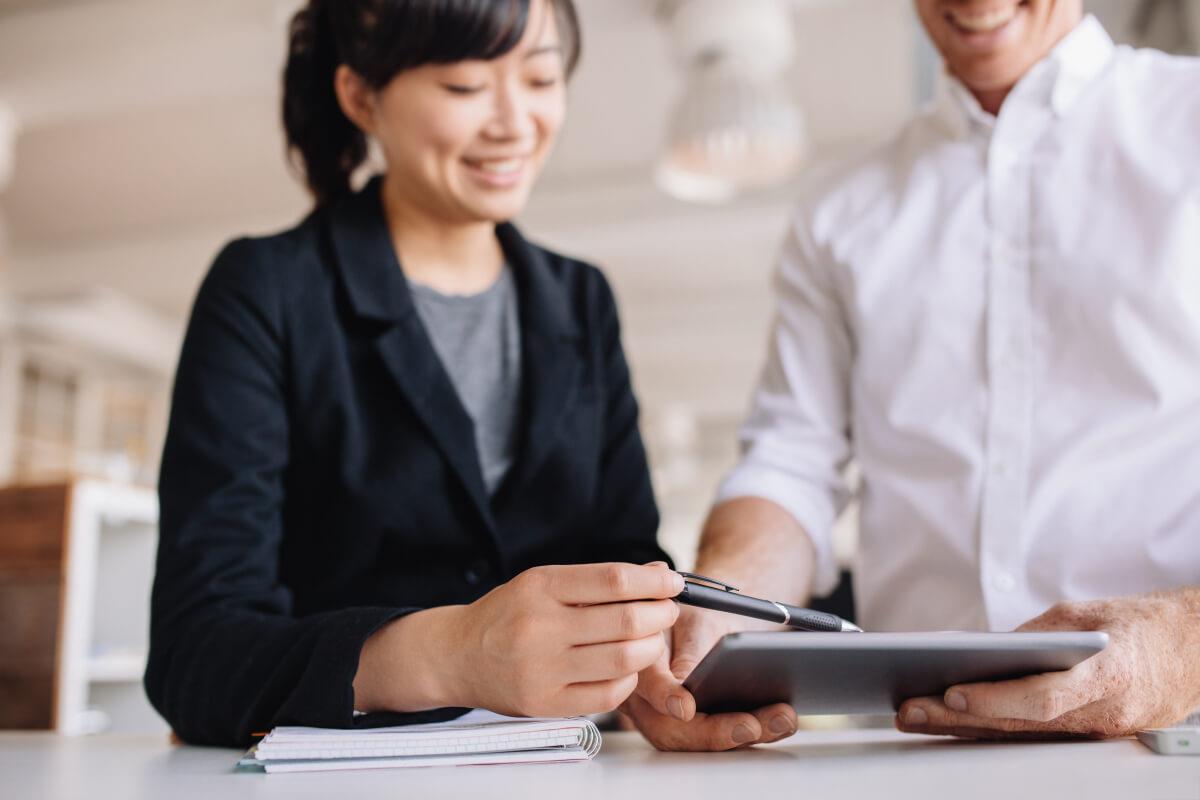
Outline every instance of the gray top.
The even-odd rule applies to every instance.
[[[483,292],[472,295],[447,295],[412,281],[408,282],[417,311],[465,409],[474,423],[475,440],[484,482],[489,493],[494,493],[511,465],[515,454],[521,380],[521,346],[516,287],[510,270],[506,265],[497,281]]]

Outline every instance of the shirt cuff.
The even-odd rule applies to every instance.
[[[832,546],[831,533],[837,512],[827,499],[813,497],[812,493],[793,479],[774,469],[743,462],[728,475],[718,488],[716,499],[718,503],[741,497],[757,497],[768,500],[782,507],[797,521],[813,544],[816,558],[812,589],[813,596],[828,596],[838,585],[839,572]]]

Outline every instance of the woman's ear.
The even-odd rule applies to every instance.
[[[368,135],[374,134],[375,120],[375,97],[374,92],[360,75],[344,64],[337,66],[334,78],[334,88],[341,111],[361,130]]]

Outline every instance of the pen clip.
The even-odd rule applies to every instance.
[[[695,582],[711,585],[714,588],[719,588],[728,592],[740,592],[737,588],[732,586],[708,577],[688,572],[676,571],[686,579],[691,579]]]

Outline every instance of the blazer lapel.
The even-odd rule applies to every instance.
[[[543,253],[528,243],[511,224],[503,224],[497,227],[497,234],[517,281],[521,321],[524,419],[520,435],[520,447],[514,467],[504,483],[506,495],[510,484],[519,486],[531,479],[556,443],[556,428],[571,407],[577,394],[584,356],[579,347],[581,336],[577,325],[570,312],[571,304],[554,277]]]
[[[484,485],[475,442],[473,425],[418,316],[386,226],[379,195],[379,179],[374,179],[360,192],[347,198],[332,212],[331,235],[337,263],[352,306],[359,315],[383,323],[374,344],[388,372],[461,481],[494,542],[498,538],[489,496]]]

